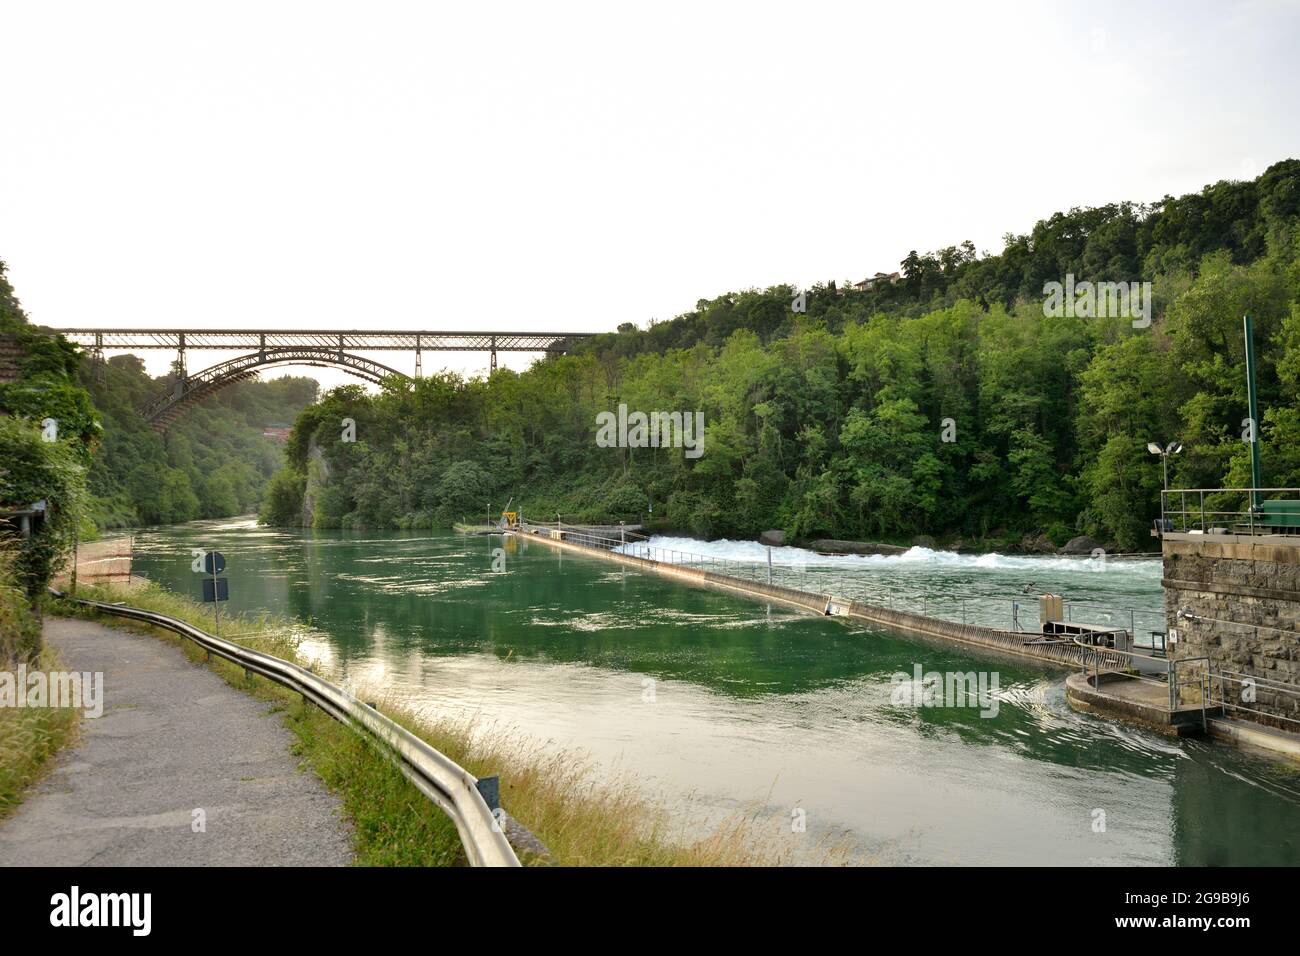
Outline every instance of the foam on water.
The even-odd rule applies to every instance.
[[[895,555],[825,555],[802,548],[783,546],[771,548],[772,565],[798,568],[816,566],[905,570],[909,567],[958,570],[1025,571],[1041,570],[1070,572],[1136,575],[1159,578],[1160,569],[1159,561],[1050,555],[1040,556],[1010,556],[997,553],[971,554],[913,546],[904,553]],[[693,555],[712,559],[766,564],[768,548],[756,541],[740,541],[725,539],[706,541],[685,537],[655,536],[645,543],[657,550],[682,552],[681,560],[690,564]],[[616,550],[634,554],[646,544],[622,546]]]

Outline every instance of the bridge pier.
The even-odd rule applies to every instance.
[[[177,357],[174,366],[176,380],[174,388],[174,398],[179,399],[183,396],[187,379],[185,332],[179,334]]]
[[[98,332],[95,335],[95,340],[91,350],[91,364],[92,376],[98,384],[103,385],[106,380],[106,363],[103,351],[102,333]]]

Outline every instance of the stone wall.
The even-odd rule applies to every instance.
[[[1169,534],[1163,538],[1165,609],[1169,627],[1178,629],[1178,640],[1169,648],[1175,661],[1208,656],[1213,671],[1256,679],[1256,702],[1242,701],[1242,685],[1229,681],[1215,682],[1215,696],[1263,713],[1229,709],[1227,713],[1294,730],[1300,729],[1300,701],[1300,577],[1300,536],[1201,535]],[[1179,611],[1189,608],[1196,620],[1179,619]],[[1196,667],[1180,668],[1180,673],[1195,674]],[[1295,691],[1289,695],[1273,684]]]

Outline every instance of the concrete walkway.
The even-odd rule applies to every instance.
[[[205,667],[190,662],[178,648],[156,639],[81,620],[47,619],[44,639],[59,650],[68,670],[104,673],[104,715],[82,721],[81,743],[58,755],[50,772],[0,827],[0,865],[213,866],[268,865],[346,865],[352,861],[351,839],[336,797],[288,751],[294,738],[266,703],[231,687]],[[194,832],[195,809],[204,811],[206,832]]]

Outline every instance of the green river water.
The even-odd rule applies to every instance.
[[[507,544],[502,571],[492,571],[502,539],[444,533],[298,532],[264,529],[241,519],[148,530],[136,536],[136,572],[196,598],[202,585],[190,568],[193,548],[217,548],[227,556],[232,610],[276,612],[311,625],[304,647],[333,678],[354,687],[379,687],[431,714],[463,719],[590,754],[599,774],[633,776],[651,797],[669,807],[686,840],[734,812],[753,813],[765,835],[797,859],[815,860],[823,838],[846,844],[862,862],[941,864],[1295,865],[1300,862],[1300,770],[1215,743],[1180,741],[1072,712],[1064,701],[1063,674],[925,644],[859,626],[750,602],[533,545]],[[1049,589],[1078,602],[1076,617],[1133,622],[1139,631],[1162,628],[1158,561],[956,555],[919,549],[895,558],[823,558],[793,549],[775,550],[774,577],[796,584],[828,574],[838,590],[947,617],[1009,626],[1014,601],[1027,627],[1038,619],[1033,594]],[[983,717],[979,707],[909,707],[893,700],[891,675],[924,671],[997,672],[996,715]],[[755,543],[673,540],[659,545],[723,560],[766,561]]]

